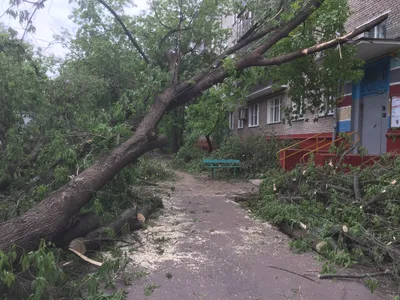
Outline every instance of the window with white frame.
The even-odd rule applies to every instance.
[[[244,124],[243,120],[239,119],[238,120],[238,129],[242,129],[243,127],[243,122]]]
[[[365,37],[370,38],[381,39],[386,38],[386,22],[384,22],[372,28],[364,34]]]
[[[254,127],[259,125],[259,104],[257,103],[258,104],[253,104],[249,106],[248,110],[249,118],[249,127]]]
[[[330,96],[323,95],[322,97],[323,97],[322,103],[321,103],[319,111],[319,116],[324,116],[333,115],[334,112],[333,108],[334,102],[334,97]]]
[[[267,119],[267,124],[269,124],[281,122],[282,104],[282,97],[277,97],[275,98],[269,99],[267,103],[268,114]]]
[[[229,112],[229,127],[231,130],[234,129],[234,112]]]
[[[304,119],[304,115],[303,102],[299,103],[297,103],[293,101],[291,101],[292,105],[292,116],[294,121],[299,120],[300,120]]]

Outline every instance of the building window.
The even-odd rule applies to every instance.
[[[259,104],[254,104],[249,106],[249,127],[254,127],[259,125]]]
[[[237,38],[239,39],[250,29],[252,22],[252,12],[247,11],[243,11],[241,14],[236,17],[235,18],[235,24],[237,24]]]
[[[321,104],[319,112],[319,116],[326,116],[333,115],[334,112],[333,107],[334,101],[334,97],[330,96],[327,96],[323,95],[323,100]]]
[[[384,22],[380,24],[367,31],[364,36],[368,38],[382,39],[386,38],[386,22]]]
[[[304,119],[304,116],[303,103],[300,103],[300,108],[299,105],[297,103],[292,101],[292,112],[293,120],[295,121]]]
[[[229,112],[229,127],[232,131],[234,128],[234,112]]]
[[[242,129],[243,127],[243,122],[244,124],[243,120],[239,119],[238,122],[238,129]]]
[[[267,108],[268,106],[268,112],[267,123],[269,124],[281,122],[281,114],[282,98],[280,97],[276,98],[275,98],[268,100]]]

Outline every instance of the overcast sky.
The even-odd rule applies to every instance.
[[[75,24],[68,18],[72,11],[72,4],[68,4],[69,0],[47,0],[45,8],[37,11],[33,20],[33,22],[36,28],[36,34],[30,33],[26,35],[25,39],[37,47],[45,48],[45,53],[50,54],[52,53],[58,56],[62,56],[66,53],[66,49],[63,49],[62,45],[53,43],[54,39],[53,38],[54,33],[58,34],[61,33],[64,27],[73,33],[76,28]],[[24,31],[18,21],[11,18],[7,15],[2,16],[9,7],[9,0],[0,0],[0,23],[4,24],[5,26],[10,27],[19,32],[22,37],[23,30]],[[136,14],[148,8],[147,0],[133,0],[136,7],[127,9],[128,14]],[[29,4],[26,8],[30,8]]]

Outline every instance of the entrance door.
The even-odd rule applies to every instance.
[[[361,109],[362,116],[361,123],[361,143],[363,147],[365,147],[370,155],[379,155],[386,152],[386,135],[388,123],[387,120],[387,91],[383,93],[377,93],[366,95],[362,98]]]

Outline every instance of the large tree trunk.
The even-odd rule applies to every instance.
[[[113,151],[107,156],[99,160],[92,166],[71,180],[67,185],[51,194],[44,200],[35,207],[21,216],[0,224],[0,250],[7,252],[14,243],[19,250],[31,251],[37,248],[42,238],[49,241],[54,239],[57,235],[64,231],[71,219],[90,199],[93,193],[103,187],[116,173],[149,150],[164,146],[167,142],[167,138],[163,136],[158,137],[153,134],[156,123],[161,117],[166,105],[160,100],[147,116],[134,136]]]

